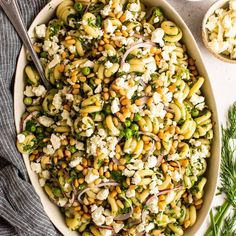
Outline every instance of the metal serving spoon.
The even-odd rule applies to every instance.
[[[25,26],[22,20],[22,18],[20,12],[16,3],[15,0],[0,0],[0,5],[3,9],[5,13],[14,27],[22,41],[24,45],[28,51],[36,67],[41,79],[43,83],[47,89],[50,88],[50,85],[46,78],[40,61],[36,53],[33,48],[33,46],[30,39]]]

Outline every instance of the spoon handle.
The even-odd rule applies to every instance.
[[[50,87],[49,83],[45,77],[44,71],[42,67],[41,63],[36,53],[33,48],[32,44],[26,29],[22,20],[20,12],[16,3],[15,0],[0,0],[0,5],[3,9],[5,13],[14,27],[22,41],[24,45],[30,54],[33,61],[39,73],[41,79],[46,88]]]

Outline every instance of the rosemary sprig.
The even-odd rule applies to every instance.
[[[212,211],[210,216],[211,218],[211,224],[204,236],[211,236],[209,235],[219,236],[224,235],[231,236],[236,235],[236,231],[234,229],[236,217],[236,164],[235,157],[236,145],[233,140],[236,139],[236,103],[228,110],[228,120],[225,127],[222,126],[222,138],[221,161],[221,171],[220,175],[221,183],[221,187],[219,187],[220,192],[225,194],[226,198],[224,203],[218,210],[215,216],[213,218]],[[230,208],[233,208],[233,215],[225,218],[225,216],[229,211]]]

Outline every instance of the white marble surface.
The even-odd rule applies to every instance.
[[[232,103],[236,101],[236,65],[226,63],[219,60],[212,56],[207,50],[204,46],[201,37],[201,23],[204,16],[206,12],[209,8],[216,0],[206,0],[191,2],[184,0],[167,0],[178,12],[186,22],[193,34],[203,55],[206,66],[207,67],[211,82],[216,98],[220,121],[222,124],[225,120],[225,116],[227,112],[228,108]],[[207,221],[200,230],[197,236],[203,236],[206,229],[208,225],[209,221]],[[213,204],[213,206],[217,206],[222,202],[223,198],[221,197],[215,197]]]

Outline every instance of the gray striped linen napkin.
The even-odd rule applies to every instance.
[[[13,97],[14,73],[18,56],[21,46],[21,42],[16,33],[1,9],[0,10],[0,236],[12,236],[16,235],[29,236],[53,236],[60,235],[54,227],[45,213],[38,197],[29,181],[22,157],[18,152],[15,146],[16,133],[15,128],[13,112]],[[17,0],[25,23],[29,26],[32,21],[40,10],[47,2],[47,0]]]

